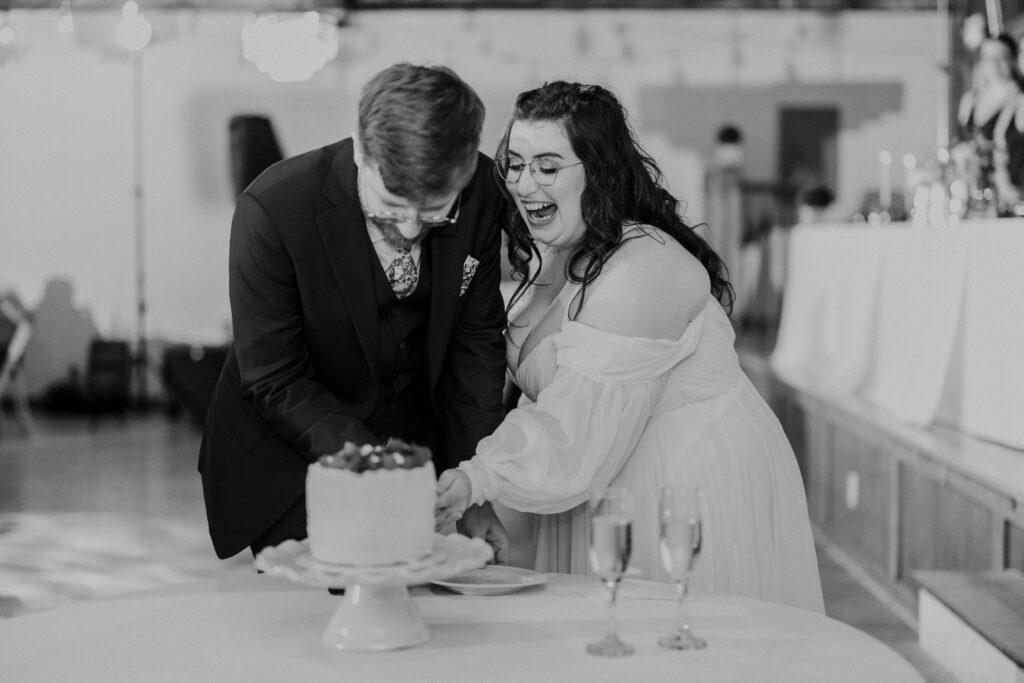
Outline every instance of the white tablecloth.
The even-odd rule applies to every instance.
[[[904,224],[878,227],[859,225],[820,225],[796,227],[790,235],[788,269],[778,341],[771,362],[777,374],[796,385],[809,385],[821,393],[859,397],[911,425],[926,426],[940,419],[970,434],[1017,448],[1024,446],[1024,297],[1024,220],[967,221],[956,228],[923,231]]]
[[[626,580],[619,605],[620,635],[637,646],[635,655],[611,660],[586,654],[585,645],[604,634],[607,605],[596,598],[601,590],[593,577],[549,575],[547,584],[516,594],[485,597],[463,596],[421,586],[412,592],[432,635],[427,643],[411,649],[382,652],[348,652],[329,649],[319,639],[339,598],[279,579],[256,575],[198,582],[111,599],[91,601],[0,621],[0,679],[6,683],[70,681],[136,682],[185,681],[588,681],[637,682],[641,681],[876,682],[921,683],[917,672],[893,651],[860,631],[812,612],[751,599],[726,596],[698,596],[691,608],[693,629],[710,641],[706,651],[678,652],[658,648],[655,640],[674,626],[675,605],[672,585]]]

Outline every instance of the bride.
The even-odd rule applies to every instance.
[[[822,594],[801,477],[791,448],[776,418],[741,370],[733,348],[734,334],[725,309],[733,297],[721,259],[677,214],[678,201],[659,184],[662,175],[653,160],[638,146],[618,98],[601,87],[556,81],[519,95],[496,156],[496,170],[515,207],[509,228],[510,260],[521,281],[512,300],[506,342],[509,367],[525,398],[492,435],[480,441],[474,458],[443,474],[438,484],[438,524],[448,524],[470,505],[492,500],[518,510],[537,513],[536,568],[541,571],[587,573],[588,499],[607,485],[628,488],[636,502],[632,564],[651,580],[668,580],[658,555],[657,494],[664,484],[691,482],[703,487],[707,503],[702,554],[693,575],[697,587],[781,602],[823,612]]]

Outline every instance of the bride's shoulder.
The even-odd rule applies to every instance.
[[[640,226],[624,232],[623,241],[604,266],[588,292],[578,317],[579,321],[614,333],[638,337],[675,339],[680,337],[686,326],[706,305],[710,291],[710,280],[704,266],[669,234],[650,226]]]
[[[624,229],[620,246],[607,262],[607,273],[613,277],[616,271],[643,278],[649,286],[663,285],[669,294],[674,290],[710,290],[710,281],[703,264],[670,234],[654,226],[634,224]]]

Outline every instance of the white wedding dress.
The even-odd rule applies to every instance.
[[[525,397],[495,432],[479,443],[476,457],[460,466],[471,478],[474,502],[490,499],[513,509],[540,514],[536,518],[536,570],[548,572],[588,573],[589,512],[587,504],[594,491],[609,485],[630,489],[635,502],[631,564],[648,580],[667,581],[658,550],[657,502],[662,484],[690,482],[700,485],[705,493],[704,544],[694,571],[695,588],[769,600],[823,612],[822,592],[803,486],[795,457],[776,417],[741,370],[733,347],[734,333],[726,313],[712,296],[706,305],[677,341],[615,335],[563,317],[559,329],[537,343],[516,369],[514,378]],[[580,285],[567,283],[554,301],[567,310]]]

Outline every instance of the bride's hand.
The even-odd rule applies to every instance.
[[[469,505],[471,498],[471,484],[467,475],[460,470],[454,468],[445,471],[441,474],[437,486],[437,500],[435,510],[435,528],[439,530],[460,519]]]

